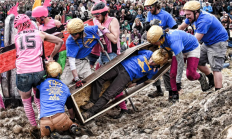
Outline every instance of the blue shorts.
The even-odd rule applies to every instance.
[[[33,86],[34,87],[37,87],[35,86],[39,85],[40,81],[42,80],[44,75],[45,75],[45,71],[41,71],[41,72],[28,73],[22,74],[16,74],[16,85],[19,90],[23,92],[27,92],[31,90]]]
[[[86,57],[90,60],[89,61],[91,66],[94,66],[95,63],[99,57],[100,56],[95,55],[91,53]]]
[[[109,60],[107,56],[106,57],[105,53],[101,53],[100,57],[99,57],[98,61],[100,65],[103,65],[109,62]],[[109,56],[111,60],[115,58],[117,55],[116,53],[108,53]]]

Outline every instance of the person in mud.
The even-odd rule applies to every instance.
[[[18,31],[18,32],[15,37],[16,57],[17,55],[16,64],[16,85],[19,93],[21,97],[26,115],[30,123],[33,127],[34,127],[38,126],[35,120],[35,115],[32,106],[31,99],[31,90],[37,86],[45,74],[45,64],[43,61],[45,58],[43,54],[43,41],[45,40],[52,43],[56,43],[53,51],[48,60],[48,62],[53,61],[53,58],[55,54],[57,54],[63,43],[63,40],[55,36],[36,30],[32,24],[30,19],[27,15],[21,14],[19,14],[14,20],[14,26]],[[35,97],[34,96],[34,101],[37,107],[38,111],[39,114],[40,112],[40,100]]]
[[[222,75],[221,70],[223,69],[223,65],[227,49],[228,44],[227,39],[228,41],[228,36],[227,32],[223,26],[217,18],[213,15],[204,11],[200,11],[200,3],[197,1],[190,1],[185,4],[183,8],[186,16],[185,22],[182,23],[178,28],[178,29],[183,30],[190,24],[192,25],[195,33],[195,37],[196,37],[198,41],[202,41],[204,43],[201,47],[199,64],[198,69],[202,72],[208,77],[209,81],[209,89],[215,86],[215,91],[220,89],[223,87],[222,84]],[[206,65],[208,62],[213,72],[213,75],[210,70]]]
[[[134,79],[137,79],[142,77],[146,75],[148,79],[150,79],[159,71],[154,68],[155,64],[151,59],[153,52],[149,50],[138,50],[138,55],[128,58],[110,70],[108,72],[92,83],[92,89],[90,97],[90,101],[86,104],[81,106],[85,107],[87,106],[89,107],[82,115],[84,119],[87,119],[91,117],[95,114],[99,112],[103,106],[105,106],[109,101],[109,100],[113,98],[122,92],[126,87],[128,83]],[[106,90],[100,98],[99,95],[104,83],[109,80],[112,80],[112,82],[108,88]],[[137,84],[138,84],[142,81],[138,81]]]
[[[183,31],[177,30],[170,30],[170,31],[166,33],[160,26],[154,25],[149,29],[149,30],[147,34],[147,38],[150,43],[160,46],[160,47],[174,52],[174,57],[173,55],[172,60],[170,72],[170,81],[172,89],[172,93],[169,97],[169,101],[171,101],[175,102],[179,100],[179,96],[178,91],[182,90],[181,89],[181,81],[182,75],[184,68],[184,59],[185,61],[186,59],[187,63],[186,75],[189,80],[197,80],[200,82],[202,90],[205,91],[209,88],[205,75],[201,73],[196,72],[200,56],[200,46],[197,39],[192,35]]]
[[[63,136],[53,131],[64,131],[69,130],[75,135],[80,135],[81,132],[79,127],[78,126],[75,122],[75,115],[73,109],[73,103],[71,98],[71,94],[68,87],[63,82],[59,80],[59,78],[62,73],[62,69],[59,63],[55,62],[50,62],[46,65],[47,79],[42,82],[37,87],[39,91],[40,103],[41,107],[40,118],[40,127],[41,137],[48,136],[51,134],[51,138],[72,138],[68,136]],[[65,105],[67,106],[70,117],[65,113]]]
[[[146,0],[144,5],[145,7],[149,7],[150,10],[147,15],[146,24],[146,29],[148,25],[149,26],[156,24],[157,26],[157,23],[155,22],[159,21],[158,24],[160,26],[165,30],[166,29],[175,29],[177,28],[177,24],[175,20],[173,19],[172,15],[165,11],[161,9],[161,2],[158,0]],[[149,94],[147,95],[152,98],[153,98],[161,96],[164,96],[164,94],[161,88],[161,83],[160,78],[158,81],[153,84],[157,89],[156,91]],[[163,75],[164,84],[167,91],[169,91],[169,92],[170,97],[172,93],[172,89],[170,83],[170,70]]]
[[[108,53],[108,54],[111,60],[121,53],[120,50],[120,40],[119,38],[120,34],[120,30],[119,23],[117,19],[118,18],[110,17],[108,14],[108,8],[104,2],[99,2],[93,6],[91,13],[95,18],[93,19],[94,25],[98,25],[99,30],[102,32],[104,40],[106,43],[105,48],[103,51],[98,44],[98,46],[94,48],[93,53],[94,51],[95,55],[99,55],[100,53],[100,57],[98,61],[101,66],[104,64],[108,63],[110,61],[107,57],[105,53],[102,52],[105,51]],[[129,112],[124,101],[118,105],[120,106],[121,110],[120,114],[112,118],[119,118],[125,113],[129,113]],[[121,92],[116,98],[120,97],[120,96],[124,94]],[[83,106],[83,109],[87,109],[89,107],[85,108]]]
[[[53,19],[48,17],[48,9],[46,7],[42,6],[37,6],[37,7],[33,9],[32,14],[32,18],[33,16],[40,25],[39,26],[39,30],[41,31],[45,31],[52,28],[56,27],[58,28],[62,25],[60,21],[56,20]],[[59,52],[54,58],[55,61],[58,61],[59,56]]]
[[[84,28],[84,24],[82,20],[78,18],[76,18],[70,20],[67,25],[67,30],[70,34],[67,40],[66,41],[66,47],[68,60],[67,58],[66,63],[63,73],[61,77],[61,81],[67,85],[73,83],[71,82],[76,83],[76,87],[81,87],[83,84],[82,80],[91,74],[91,70],[89,62],[86,57],[90,54],[91,51],[98,42],[98,38],[99,40],[100,38],[97,33],[98,31],[98,26],[85,26]]]

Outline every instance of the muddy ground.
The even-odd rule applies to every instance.
[[[223,69],[223,82],[224,88],[216,92],[212,91],[202,92],[198,81],[191,81],[187,80],[185,75],[183,76],[182,85],[183,90],[178,103],[172,104],[167,101],[168,92],[165,92],[165,96],[153,99],[147,97],[147,94],[155,90],[153,85],[134,96],[132,99],[139,111],[130,115],[128,114],[119,119],[112,119],[108,116],[118,112],[118,109],[111,110],[85,125],[85,127],[90,129],[96,136],[90,137],[86,135],[77,138],[85,139],[89,138],[94,139],[164,139],[184,139],[188,138],[195,139],[218,139],[224,128],[232,123],[232,111],[231,107],[232,103],[232,70],[228,69]],[[0,139],[6,139],[13,138],[18,139],[35,138],[39,138],[37,133],[29,133],[29,123],[25,115],[23,107],[17,107],[19,108],[12,109],[8,108],[0,113]],[[128,108],[132,109],[128,101]],[[37,116],[37,111],[34,104],[34,108]]]

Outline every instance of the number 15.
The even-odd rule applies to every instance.
[[[20,45],[20,50],[24,50],[25,48],[25,44],[27,48],[30,49],[34,49],[36,44],[35,41],[35,36],[34,35],[32,36],[24,36],[20,37],[20,43],[21,47]],[[22,40],[25,39],[25,41]],[[26,42],[26,44],[23,43]]]

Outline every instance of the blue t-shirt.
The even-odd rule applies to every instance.
[[[121,63],[124,67],[128,73],[130,77],[131,80],[140,78],[147,74],[147,76],[150,80],[158,71],[157,69],[154,73],[153,68],[154,68],[153,66],[149,66],[148,62],[151,57],[153,53],[152,51],[148,50],[140,50],[139,52],[138,50],[138,55],[136,56],[131,57],[126,59],[127,60],[122,61]]]
[[[4,47],[4,36],[1,36],[1,47]]]
[[[166,49],[174,52],[175,54],[176,55],[180,53],[181,52],[186,53],[191,51],[198,47],[199,45],[197,38],[194,36],[181,30],[170,30],[165,36],[165,41],[161,46],[162,48],[166,48]]]
[[[223,41],[227,41],[228,39],[228,34],[227,32],[218,19],[213,15],[204,11],[201,11],[199,16],[197,20],[193,24],[193,26],[195,33],[205,34],[204,35],[202,39],[202,40],[205,44],[206,45],[210,45]],[[186,24],[190,24],[189,20],[186,17],[185,22]]]
[[[161,9],[159,13],[157,15],[153,15],[149,10],[147,17],[146,22],[149,22],[153,20],[153,19],[157,19],[161,21],[159,22],[161,22],[159,26],[160,26],[165,30],[167,28],[171,28],[177,24],[176,22],[171,15],[167,12]]]
[[[57,79],[53,78],[48,78],[38,86],[37,87],[40,91],[40,110],[41,108],[40,114],[40,118],[53,115],[57,113],[64,113],[65,111],[65,104],[67,99],[71,94],[68,87],[64,83]]]
[[[71,34],[66,41],[67,58],[68,57],[72,57],[78,59],[84,58],[89,55],[92,49],[98,42],[99,36],[97,34],[98,30],[98,26],[96,25],[94,26],[88,26],[84,27],[84,32],[86,35],[86,37],[84,37],[84,42],[86,47],[84,47],[82,42],[82,38],[77,39],[78,45],[76,42],[72,37]]]

